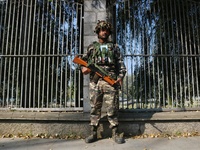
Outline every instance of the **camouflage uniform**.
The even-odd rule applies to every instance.
[[[94,126],[98,126],[100,118],[101,118],[101,110],[103,102],[104,101],[106,105],[108,120],[110,122],[110,126],[111,128],[118,125],[118,105],[119,101],[118,96],[118,89],[115,88],[101,78],[96,78],[96,74],[91,72],[90,75],[90,93],[91,115],[91,121],[90,125]],[[101,44],[97,42],[94,42],[88,47],[87,52],[83,57],[84,60],[88,62],[88,64],[92,64],[94,63],[101,67],[104,70],[109,74],[109,76],[116,80],[118,78],[123,78],[126,72],[126,69],[124,64],[122,55],[121,55],[119,47],[111,42],[106,42],[108,43]]]

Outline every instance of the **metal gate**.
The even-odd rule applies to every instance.
[[[10,109],[35,111],[83,111],[82,102],[83,93],[82,76],[72,61],[75,54],[82,54],[82,26],[83,8],[82,4],[74,0],[0,0],[0,103],[0,109]],[[200,104],[200,17],[200,4],[198,0],[117,0],[114,5],[116,12],[116,40],[121,48],[124,55],[127,69],[128,70],[120,96],[120,108],[130,110],[142,111],[153,110],[157,111],[162,110],[200,110]]]
[[[72,0],[1,0],[0,3],[0,82],[0,109],[33,110],[31,111],[37,110],[66,111],[83,110],[81,98],[82,96],[81,83],[80,76],[77,75],[74,65],[72,61],[74,54],[80,53],[82,42],[82,22],[83,8],[82,4]]]
[[[132,110],[183,110],[200,110],[200,16],[200,4],[199,0],[117,0],[116,5],[116,40],[121,46],[121,48],[125,57],[126,65],[128,70],[121,96],[120,108]]]

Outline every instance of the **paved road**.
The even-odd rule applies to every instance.
[[[126,139],[126,143],[120,145],[115,143],[110,139],[103,139],[91,144],[87,144],[82,140],[74,140],[52,139],[41,139],[37,138],[27,139],[13,138],[15,139],[9,138],[0,138],[0,150],[200,150],[200,136],[195,136],[197,137],[192,137],[184,138],[186,137],[178,138],[174,138],[169,140],[168,138],[156,138],[134,139]]]

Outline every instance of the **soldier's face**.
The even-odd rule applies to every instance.
[[[101,29],[99,32],[98,36],[100,39],[104,39],[104,40],[108,39],[109,35],[110,35],[110,31],[106,29]]]

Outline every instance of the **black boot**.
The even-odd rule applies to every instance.
[[[124,138],[119,135],[118,130],[118,126],[116,126],[112,128],[112,138],[117,144],[121,144],[126,142],[125,141]]]
[[[87,143],[91,143],[97,141],[97,128],[99,127],[95,126],[92,126],[91,129],[91,135],[86,138],[85,141]]]

